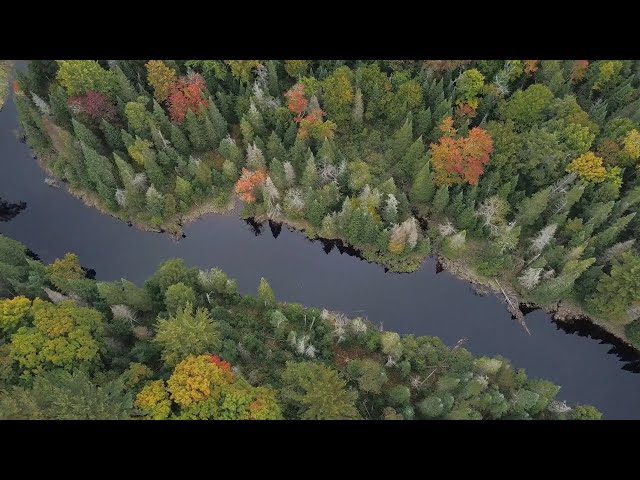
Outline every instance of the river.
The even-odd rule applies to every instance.
[[[584,323],[571,328],[558,325],[543,311],[533,311],[525,316],[531,336],[513,319],[497,296],[477,296],[469,284],[446,272],[436,273],[435,259],[429,258],[418,271],[410,274],[386,273],[381,266],[369,263],[321,242],[308,240],[304,235],[284,227],[280,231],[265,224],[260,235],[254,227],[235,216],[206,216],[186,226],[185,237],[177,242],[167,235],[138,230],[86,206],[64,190],[44,185],[45,176],[25,145],[18,140],[16,110],[12,100],[8,99],[0,115],[0,232],[24,243],[46,263],[69,252],[77,252],[83,265],[96,270],[96,279],[111,280],[123,277],[140,284],[166,259],[180,256],[188,264],[202,268],[219,267],[238,282],[241,291],[255,293],[261,276],[267,278],[279,300],[323,307],[366,318],[396,332],[439,336],[449,346],[466,337],[465,347],[476,355],[503,355],[531,375],[549,379],[562,387],[558,399],[593,404],[602,411],[607,419],[640,419],[640,378],[637,353],[614,343],[608,336]]]

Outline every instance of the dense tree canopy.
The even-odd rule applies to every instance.
[[[34,260],[27,262],[23,278],[33,279],[12,284],[13,291],[0,295],[0,419],[377,419],[517,419],[597,419],[601,414],[592,406],[567,404],[555,400],[559,387],[514,369],[504,358],[475,358],[462,347],[451,348],[435,337],[404,335],[377,329],[367,321],[293,303],[278,303],[266,280],[262,278],[255,295],[239,295],[236,283],[218,269],[204,270],[191,269],[178,260],[167,260],[141,288],[127,281],[103,282],[82,278],[95,288],[77,282],[76,256],[70,254],[48,266]],[[0,261],[18,265],[26,256],[25,249],[17,242],[0,251]],[[173,313],[173,294],[176,299],[190,299]],[[57,285],[61,277],[68,280],[64,294]],[[95,293],[93,297],[86,297],[87,289]]]
[[[15,100],[22,130],[37,155],[55,175],[67,180],[74,191],[87,192],[101,208],[126,221],[179,234],[183,217],[194,218],[198,212],[231,209],[237,196],[244,202],[242,217],[290,223],[310,237],[322,236],[351,244],[366,258],[394,271],[414,271],[432,250],[465,263],[490,286],[498,278],[526,301],[549,302],[566,301],[603,322],[630,324],[639,316],[629,299],[623,300],[626,316],[602,309],[611,295],[604,286],[626,250],[639,256],[640,219],[636,214],[640,206],[640,83],[635,60],[318,61],[314,60],[115,60],[34,61],[18,77]],[[165,289],[180,282],[194,290],[194,280],[175,278],[163,286],[152,280],[151,301],[176,308],[191,296],[183,287],[175,287],[167,299]],[[9,294],[25,283],[28,261],[10,259],[0,264],[0,293]],[[83,278],[55,280],[63,293],[82,284]],[[634,283],[627,275],[617,279],[621,292],[633,291]]]

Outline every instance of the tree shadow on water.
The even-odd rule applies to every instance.
[[[26,202],[12,203],[8,202],[4,200],[0,196],[0,222],[6,222],[10,221],[18,215],[21,211],[25,209],[27,205]]]

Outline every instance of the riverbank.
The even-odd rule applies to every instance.
[[[12,68],[14,64],[14,60],[0,60],[0,110],[2,110],[9,91],[9,80]]]
[[[275,220],[264,214],[246,217],[251,218],[257,223],[263,223],[270,220],[290,227],[302,233],[308,238],[312,240],[317,239],[325,241],[339,241],[347,248],[351,249],[354,253],[370,263],[380,264],[385,270],[395,273],[410,273],[419,269],[427,257],[430,253],[430,242],[401,255],[395,255],[383,252],[373,247],[366,247],[362,248],[351,245],[344,237],[339,235],[331,238],[321,236],[316,228],[307,221],[302,219],[290,219],[282,217]]]
[[[500,298],[505,299],[505,303],[508,309],[517,320],[517,314],[509,307],[506,296],[521,309],[533,310],[540,309],[550,315],[554,321],[570,324],[580,321],[587,321],[603,330],[636,351],[640,350],[629,341],[625,333],[624,325],[614,324],[587,312],[583,308],[567,299],[563,299],[552,305],[539,305],[524,299],[511,283],[502,278],[502,281],[486,277],[479,274],[464,260],[451,260],[441,255],[437,255],[439,267],[453,275],[470,283],[475,287],[486,289]],[[525,320],[521,317],[520,322],[527,329]]]

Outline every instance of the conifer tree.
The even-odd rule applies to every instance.
[[[170,139],[171,143],[178,152],[183,155],[189,155],[191,152],[191,146],[189,141],[180,127],[175,124],[171,124]]]
[[[431,211],[436,215],[444,213],[445,210],[449,202],[449,189],[446,185],[441,187],[439,187],[435,194],[431,208]]]

